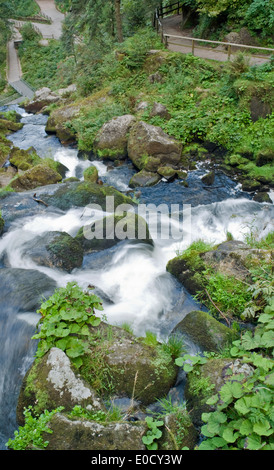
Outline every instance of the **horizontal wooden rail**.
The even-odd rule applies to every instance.
[[[227,57],[229,61],[231,56],[232,51],[232,47],[242,48],[247,49],[258,51],[264,51],[268,52],[271,56],[274,52],[274,48],[267,48],[258,46],[254,46],[232,43],[225,42],[219,41],[207,40],[199,38],[195,38],[186,36],[173,35],[169,34],[164,34],[162,29],[162,41],[165,45],[167,47],[172,44],[180,47],[180,43],[169,42],[169,38],[176,39],[181,39],[186,40],[190,42],[190,44],[181,44],[182,47],[190,47],[193,55],[194,55],[195,51],[195,43],[200,43],[202,42],[208,44],[212,44],[224,46],[227,48]],[[200,49],[213,51],[216,53],[223,53],[226,51],[222,50],[222,51],[215,49],[203,46],[200,45]],[[258,59],[259,57],[263,58],[268,56],[258,56],[257,54]]]
[[[171,38],[184,39],[196,42],[202,42],[215,44],[219,45],[230,46],[246,48],[252,49],[261,50],[272,52],[274,52],[274,48],[267,48],[263,47],[246,45],[219,41],[207,40],[200,38],[193,38],[193,37],[165,34],[163,34],[164,38]]]

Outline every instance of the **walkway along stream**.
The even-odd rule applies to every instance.
[[[8,58],[7,77],[9,85],[22,97],[14,102],[19,102],[26,98],[32,99],[34,95],[34,89],[22,79],[22,72],[16,46],[22,38],[19,30],[25,22],[21,21],[20,22],[12,20],[13,26],[13,38],[8,44]],[[43,14],[51,20],[51,24],[38,23],[34,21],[32,23],[35,28],[41,35],[43,39],[59,39],[62,33],[62,22],[64,18],[64,15],[56,9],[54,0],[46,0],[38,1],[37,2]]]

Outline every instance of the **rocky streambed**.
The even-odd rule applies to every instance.
[[[176,334],[183,338],[188,352],[218,351],[234,338],[234,332],[223,322],[215,320],[192,296],[196,285],[190,282],[193,275],[178,256],[193,241],[201,239],[214,243],[223,262],[216,269],[232,269],[231,260],[237,260],[237,266],[245,269],[246,254],[259,255],[250,251],[243,241],[252,228],[262,236],[272,230],[273,208],[271,202],[263,203],[252,200],[253,193],[243,191],[241,186],[206,158],[195,162],[195,151],[188,162],[180,159],[181,146],[156,129],[152,129],[128,116],[120,119],[119,132],[115,121],[103,127],[96,141],[97,155],[79,152],[74,142],[62,138],[46,115],[29,113],[19,107],[11,107],[19,114],[20,123],[11,130],[4,148],[6,158],[1,175],[2,186],[6,187],[6,172],[13,172],[8,190],[2,190],[0,202],[3,223],[0,244],[0,277],[1,333],[0,432],[2,449],[18,425],[24,422],[23,407],[34,406],[37,413],[62,407],[62,411],[54,415],[49,425],[54,432],[46,437],[49,442],[48,449],[132,450],[145,449],[142,437],[149,431],[145,418],[155,411],[163,410],[163,400],[169,400],[180,409],[180,419],[175,412],[162,414],[166,425],[159,443],[159,449],[193,448],[197,443],[201,408],[196,401],[185,373],[175,365],[173,353],[165,347],[168,339]],[[70,282],[76,282],[83,290],[92,286],[102,302],[101,323],[90,331],[92,340],[82,369],[77,370],[61,348],[53,347],[40,360],[33,360],[38,342],[32,339],[40,316],[37,312],[43,299],[48,299],[57,288],[64,287]],[[83,229],[99,220],[102,228],[112,213],[106,205],[107,196],[113,202],[112,212],[123,204],[131,214],[123,227],[132,237],[89,240],[83,236]],[[227,362],[219,360],[205,374],[210,377],[215,388],[220,387],[220,376],[224,381]],[[107,417],[109,410],[117,406],[121,410],[120,418],[109,422],[94,419],[95,414]],[[145,229],[140,240],[130,226],[138,220]],[[90,417],[70,415],[75,406],[90,411]],[[183,431],[176,445],[172,437],[178,428],[178,418]],[[185,400],[195,404],[195,420],[185,405]],[[238,242],[223,246],[228,233]],[[151,208],[140,216],[138,209],[149,204]],[[121,223],[121,215],[115,215],[114,229]],[[106,136],[117,139],[111,148]],[[133,129],[127,141],[129,129]],[[136,147],[136,137],[140,144]]]

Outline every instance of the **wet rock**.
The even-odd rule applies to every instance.
[[[15,132],[21,129],[23,129],[22,128],[24,124],[23,123],[19,123],[7,120],[8,119],[1,119],[0,117],[0,131],[5,133],[8,134],[11,132]]]
[[[52,295],[56,287],[56,282],[46,275],[36,270],[27,269],[5,268],[0,269],[0,286],[1,284],[0,298],[1,306],[3,306],[7,303],[23,311],[35,311],[41,303],[41,299],[43,295],[46,297]]]
[[[173,333],[177,333],[179,332],[189,338],[200,348],[205,351],[218,352],[222,351],[225,347],[237,338],[236,333],[218,321],[209,314],[201,311],[194,311],[187,314],[185,318],[174,328]]]
[[[33,99],[33,100],[28,103],[24,105],[25,110],[30,113],[34,113],[40,112],[43,108],[59,101],[60,100],[60,96],[49,88],[47,87],[43,87],[35,92]]]
[[[65,232],[48,232],[33,239],[25,245],[24,255],[32,259],[37,264],[41,266],[46,266],[52,268],[57,268],[69,272],[76,268],[80,268],[82,266],[83,258],[83,250],[81,244],[75,239]]]
[[[121,204],[127,204],[134,205],[132,199],[126,196],[117,190],[110,186],[100,185],[86,181],[73,181],[71,182],[61,183],[51,189],[50,187],[42,188],[39,192],[39,197],[48,204],[63,210],[67,210],[73,207],[85,207],[91,204],[96,204],[106,211],[107,197],[109,197],[111,202],[111,206],[113,202],[113,211]]]
[[[37,188],[37,187],[44,186],[52,184],[56,184],[62,180],[62,176],[54,170],[44,164],[40,164],[28,170],[23,174],[19,176],[10,184],[13,189],[19,192]]]
[[[144,187],[148,187],[153,186],[158,183],[161,179],[160,175],[153,172],[146,171],[145,169],[144,169],[134,175],[130,180],[129,185],[131,188]]]
[[[182,150],[182,145],[168,135],[159,127],[148,124],[142,121],[140,121],[134,125],[131,129],[128,142],[128,156],[136,167],[141,171],[145,166],[147,157],[159,158],[162,165],[168,164],[172,165],[176,165],[180,162]]]
[[[96,136],[93,146],[94,151],[99,157],[103,158],[107,158],[112,160],[123,159],[127,158],[127,150],[128,134],[132,126],[136,119],[133,115],[123,115],[113,119],[103,125],[103,126]]]
[[[215,177],[215,172],[214,170],[207,173],[207,174],[202,177],[202,182],[207,185],[212,185],[214,183]]]
[[[70,126],[65,125],[70,122],[73,118],[77,117],[81,108],[79,106],[71,104],[64,106],[52,111],[48,120],[45,128],[46,132],[50,134],[54,133],[58,137],[61,142],[65,144],[72,143],[76,143],[76,131]]]
[[[41,163],[42,163],[42,159],[38,156],[35,150],[36,149],[31,148],[27,150],[24,150],[15,147],[11,149],[10,154],[9,160],[11,164],[17,168],[19,170],[26,171],[30,169],[35,165]]]
[[[254,201],[262,203],[271,203],[272,205],[272,201],[268,193],[266,192],[257,192],[253,198]]]
[[[105,410],[105,407],[97,395],[83,379],[76,375],[71,366],[70,360],[61,349],[54,347],[42,358],[35,361],[26,375],[23,382],[20,392],[17,409],[17,418],[19,423],[23,424],[24,420],[23,412],[25,407],[32,406],[38,414],[42,413],[45,409],[52,410],[60,406],[70,411],[76,404],[93,411]]]
[[[176,176],[177,172],[173,168],[166,166],[162,167],[159,167],[157,171],[159,175],[163,177],[168,181],[173,181]]]
[[[111,215],[80,229],[75,239],[82,245],[85,254],[95,251],[100,251],[109,248],[126,239],[137,242],[144,243],[153,244],[146,221],[141,217],[136,214],[129,212],[122,215]],[[95,238],[95,233],[99,234],[101,238]]]
[[[46,438],[49,443],[46,450],[78,450],[93,451],[91,450],[118,451],[145,450],[146,448],[142,441],[142,436],[146,433],[147,427],[145,423],[139,422],[135,423],[121,422],[102,423],[93,421],[88,421],[83,419],[71,420],[67,417],[61,414],[56,414],[49,423],[49,428],[54,432],[51,434],[46,434]]]
[[[98,171],[96,167],[92,165],[86,169],[85,170],[83,174],[85,182],[86,181],[88,181],[93,183],[97,183],[99,175],[98,176]]]

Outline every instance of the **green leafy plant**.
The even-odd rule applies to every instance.
[[[143,442],[146,446],[148,450],[156,450],[158,449],[158,445],[157,440],[161,438],[162,434],[162,432],[159,428],[165,424],[162,420],[156,420],[155,421],[153,417],[146,417],[145,421],[146,421],[148,428],[148,430],[145,436],[143,436],[142,440]]]
[[[13,450],[40,449],[45,449],[48,445],[48,441],[45,441],[43,434],[46,433],[50,434],[53,432],[47,425],[51,418],[57,413],[62,411],[64,407],[59,407],[52,411],[45,410],[41,415],[37,416],[33,416],[32,411],[32,407],[30,406],[24,410],[25,421],[25,425],[19,427],[19,429],[14,432],[14,439],[9,439],[6,446]]]
[[[232,358],[240,358],[242,362],[250,365],[250,373],[247,377],[242,374],[232,374],[229,380],[220,388],[219,392],[208,399],[207,404],[216,407],[215,411],[203,414],[202,419],[206,424],[200,429],[206,439],[199,446],[199,450],[213,450],[217,449],[226,450],[240,449],[255,450],[274,450],[274,397],[273,393],[274,385],[274,362],[272,358],[272,353],[274,345],[274,338],[273,334],[274,328],[274,301],[273,296],[258,319],[258,326],[254,332],[246,331],[240,340],[235,341],[230,351]]]
[[[81,358],[88,349],[88,344],[87,340],[90,336],[90,327],[95,327],[100,324],[101,319],[95,315],[95,310],[103,310],[102,304],[100,298],[88,291],[83,291],[76,283],[71,282],[64,288],[57,289],[55,293],[47,300],[43,302],[38,312],[41,316],[38,326],[41,324],[40,332],[32,337],[39,340],[36,356],[41,357],[51,348],[55,346],[63,350],[68,356],[76,367],[80,367],[83,363]]]

